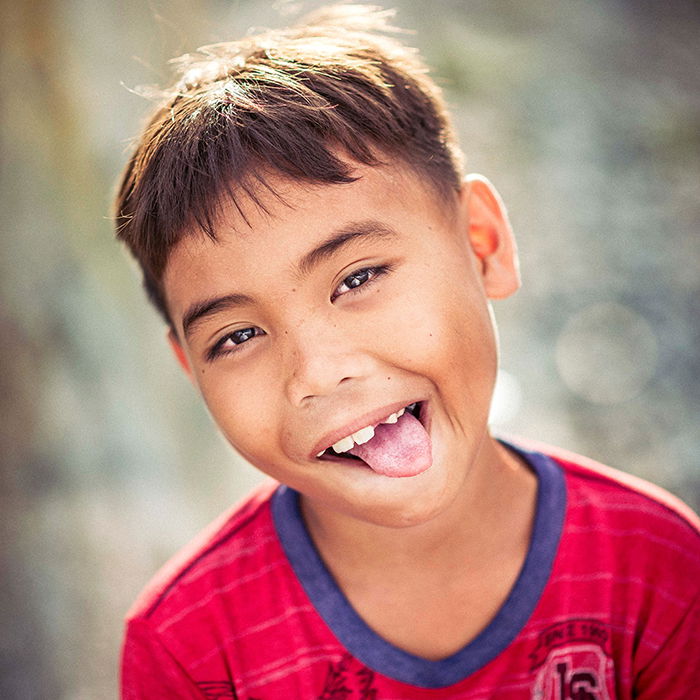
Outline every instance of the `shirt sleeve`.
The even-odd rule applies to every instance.
[[[652,659],[636,676],[634,697],[640,700],[687,700],[700,697],[700,591],[695,596],[685,614],[666,639],[661,645]]]
[[[128,622],[122,651],[121,668],[121,700],[151,700],[155,698],[171,698],[175,700],[205,700],[206,696],[201,692],[194,681],[168,650],[145,619],[133,619]]]

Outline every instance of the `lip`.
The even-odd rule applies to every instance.
[[[428,423],[424,421],[423,410],[427,402],[425,398],[417,398],[393,403],[366,413],[341,427],[325,434],[315,445],[309,455],[309,459],[317,459],[317,455],[321,452],[329,448],[334,444],[343,438],[369,425],[375,426],[390,415],[413,403],[418,403],[422,404],[421,413],[421,422],[428,431]]]

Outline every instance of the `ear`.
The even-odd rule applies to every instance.
[[[174,330],[170,328],[167,334],[167,338],[171,348],[179,364],[191,380],[193,379],[192,372],[187,356]]]
[[[505,298],[513,294],[520,287],[520,277],[516,243],[503,202],[492,184],[483,175],[471,174],[465,178],[460,195],[461,204],[465,208],[468,219],[468,234],[471,247],[481,264],[481,271],[484,288],[488,297],[494,299]]]

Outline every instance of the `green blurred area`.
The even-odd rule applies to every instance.
[[[208,521],[246,492],[260,477],[226,447],[167,350],[162,324],[144,302],[135,268],[114,240],[108,214],[112,188],[149,105],[133,88],[168,81],[167,59],[204,44],[241,36],[252,26],[279,26],[293,13],[322,3],[237,1],[105,2],[37,0],[3,4],[0,75],[2,228],[0,342],[2,362],[0,504],[1,565],[0,698],[98,698],[115,696],[122,618],[133,598],[159,565]],[[699,433],[700,165],[700,12],[693,2],[642,3],[607,0],[580,2],[438,0],[432,3],[397,1],[398,23],[418,31],[406,39],[420,48],[448,94],[470,169],[485,173],[498,187],[508,205],[521,249],[524,288],[514,299],[497,304],[503,367],[494,427],[563,446],[662,484],[697,508],[700,504]]]

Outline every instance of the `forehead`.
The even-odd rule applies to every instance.
[[[226,287],[246,286],[250,281],[275,270],[288,272],[309,250],[332,234],[355,222],[372,221],[391,229],[402,230],[408,222],[423,221],[427,236],[431,228],[452,219],[456,206],[448,206],[433,184],[426,184],[412,171],[403,166],[387,165],[378,167],[358,166],[353,173],[356,181],[345,184],[308,184],[274,176],[265,179],[266,185],[256,192],[256,201],[245,195],[234,202],[228,197],[222,198],[216,217],[216,240],[195,229],[183,236],[170,253],[163,278],[163,286],[171,317],[176,322],[181,317],[183,308],[193,300],[220,293]]]

